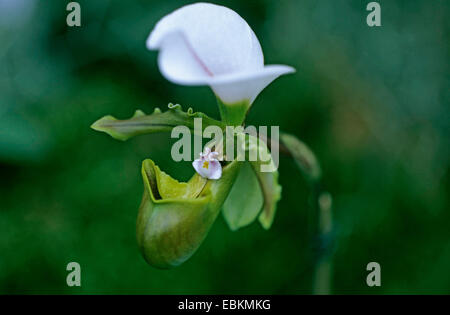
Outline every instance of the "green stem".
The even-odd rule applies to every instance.
[[[315,268],[313,278],[313,284],[312,293],[315,294],[325,295],[331,293],[332,263],[332,235],[333,229],[332,206],[332,200],[331,195],[327,192],[322,190],[319,184],[316,184],[314,188],[313,199],[315,214],[316,215],[318,242],[318,247],[319,247],[315,256]]]
[[[280,139],[284,148],[280,145],[280,152],[287,153],[295,160],[300,170],[307,180],[311,188],[311,192],[310,207],[308,215],[308,232],[310,240],[314,250],[314,270],[312,290],[313,294],[329,294],[331,291],[333,236],[332,205],[331,195],[322,188],[322,172],[319,163],[311,149],[305,144],[292,135],[281,133]]]
[[[223,123],[228,126],[240,126],[244,123],[248,109],[250,108],[250,104],[246,101],[238,103],[232,104],[225,104],[219,99],[217,99],[218,104],[221,117]]]

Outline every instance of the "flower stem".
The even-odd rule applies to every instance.
[[[218,104],[221,117],[223,123],[228,126],[240,126],[244,123],[246,116],[248,110],[250,105],[248,102],[244,101],[239,103],[233,104],[225,104],[219,99],[217,99]]]
[[[331,290],[332,266],[333,245],[334,237],[332,211],[332,199],[331,194],[324,190],[322,186],[322,173],[319,163],[314,154],[309,147],[294,136],[283,133],[280,135],[281,143],[271,143],[267,136],[263,139],[272,148],[277,145],[280,152],[286,154],[295,160],[300,170],[309,183],[311,190],[310,204],[308,216],[308,230],[309,238],[312,244],[314,269],[312,289],[312,294],[329,294]]]
[[[315,205],[317,228],[318,242],[318,246],[315,257],[315,267],[313,278],[313,284],[312,293],[323,295],[331,293],[332,263],[333,228],[332,213],[332,196],[327,192],[321,190],[320,187],[315,187],[313,195]]]

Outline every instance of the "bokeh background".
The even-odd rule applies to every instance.
[[[98,1],[80,0],[83,27],[66,27],[66,1],[0,0],[0,293],[38,293],[91,294],[108,293],[179,294],[288,294],[311,293],[314,265],[307,215],[309,187],[290,158],[281,158],[280,175],[283,193],[272,229],[266,232],[257,223],[232,233],[220,216],[199,251],[182,266],[172,270],[161,271],[148,266],[139,253],[135,239],[135,220],[143,188],[140,173],[141,160],[150,157],[172,176],[186,180],[194,173],[189,164],[177,163],[168,158],[172,141],[169,134],[146,135],[122,143],[89,128],[94,121],[107,114],[128,119],[137,108],[149,112],[172,101],[219,118],[213,94],[207,87],[182,87],[166,81],[157,70],[156,53],[145,49],[145,40],[152,27],[161,17],[189,1],[172,0]],[[264,90],[254,104],[247,123],[257,125],[280,125],[281,129],[296,135],[313,149],[321,162],[326,186],[333,196],[335,236],[332,284],[333,293],[401,294],[406,293],[450,293],[449,130],[449,2],[444,0],[379,1],[382,11],[382,27],[369,28],[366,23],[368,0],[330,1],[229,1],[215,1],[233,9],[246,19],[260,40],[267,62],[293,65],[298,73],[280,78]],[[66,264],[71,261],[80,262],[82,271],[82,286],[78,288],[66,286]],[[370,288],[366,285],[366,265],[373,260],[381,264],[382,287]]]

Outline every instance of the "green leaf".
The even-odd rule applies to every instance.
[[[248,162],[245,162],[242,167],[236,180],[223,206],[223,215],[230,229],[234,231],[252,223],[257,217],[261,210],[263,203],[263,197],[258,180],[252,168]]]
[[[167,112],[163,112],[157,107],[151,115],[146,115],[142,110],[137,110],[133,116],[129,119],[123,120],[119,120],[112,116],[108,115],[96,121],[91,127],[92,129],[106,133],[118,140],[124,141],[132,137],[139,135],[160,132],[170,132],[174,127],[182,125],[188,127],[190,130],[195,132],[194,127],[194,118],[202,118],[202,130],[209,126],[213,125],[218,126],[223,129],[225,127],[223,123],[211,118],[200,112],[194,112],[191,107],[185,113],[179,104],[169,104]]]
[[[316,181],[320,179],[321,175],[321,169],[318,161],[311,149],[305,144],[294,136],[286,133],[280,133],[280,139],[294,159],[296,163],[302,172],[308,179],[312,181]]]

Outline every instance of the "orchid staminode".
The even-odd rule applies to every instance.
[[[159,21],[151,32],[147,40],[147,48],[151,50],[159,50],[158,62],[159,68],[164,77],[174,83],[185,85],[209,85],[220,100],[225,104],[247,103],[249,107],[259,93],[269,84],[281,75],[294,72],[294,68],[283,65],[272,65],[264,66],[264,58],[260,44],[255,34],[245,20],[232,10],[222,6],[206,3],[196,3],[179,8]]]
[[[200,158],[193,161],[193,166],[197,173],[201,176],[208,179],[219,179],[222,175],[222,168],[220,163],[218,160],[219,153],[214,151],[207,147],[204,152],[205,153],[200,153]]]

